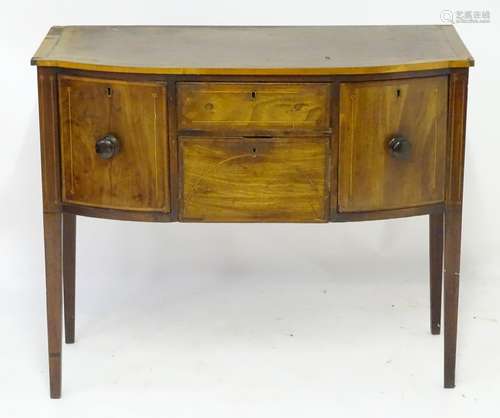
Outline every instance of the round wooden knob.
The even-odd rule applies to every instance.
[[[100,158],[106,160],[110,159],[118,153],[120,149],[120,145],[119,141],[113,134],[108,134],[101,138],[96,141],[95,149]]]
[[[388,144],[389,150],[391,154],[394,158],[402,160],[406,160],[410,158],[411,150],[412,146],[409,140],[402,137],[394,137],[389,140]]]

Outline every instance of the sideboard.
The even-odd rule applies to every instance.
[[[72,26],[51,28],[31,62],[38,67],[38,79],[50,384],[51,398],[61,396],[61,360],[63,325],[66,344],[75,342],[75,240],[77,215],[120,220],[172,222],[326,222],[375,220],[422,215],[429,216],[430,275],[430,333],[440,334],[442,290],[444,286],[444,387],[455,387],[455,374],[468,67],[475,63],[452,26],[246,27]]]

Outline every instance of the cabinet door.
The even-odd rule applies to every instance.
[[[425,78],[382,81],[342,83],[340,93],[339,162],[339,195],[338,203],[340,212],[368,211],[411,207],[441,202],[444,198],[444,183],[446,159],[447,115],[447,76]]]
[[[169,211],[166,109],[166,88],[162,83],[146,82],[135,82],[66,76],[61,76],[59,80],[59,92],[63,201],[67,203],[108,208],[147,211]],[[118,145],[113,156],[101,140],[110,135],[117,139]],[[104,148],[96,148],[96,144],[101,144]]]
[[[326,221],[328,206],[328,175],[329,141],[328,137],[306,138],[214,138],[186,137],[180,139],[181,213],[181,220],[232,222],[246,221],[275,222],[293,221],[316,222]]]

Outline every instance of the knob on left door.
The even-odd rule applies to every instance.
[[[113,134],[108,134],[103,137],[97,140],[95,146],[96,153],[98,154],[101,159],[106,160],[110,159],[118,153],[120,149],[120,142]]]

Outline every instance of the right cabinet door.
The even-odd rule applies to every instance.
[[[422,78],[380,81],[342,83],[340,90],[338,202],[339,212],[358,212],[412,207],[442,202],[444,198],[447,126],[447,92],[448,78],[444,76]]]

